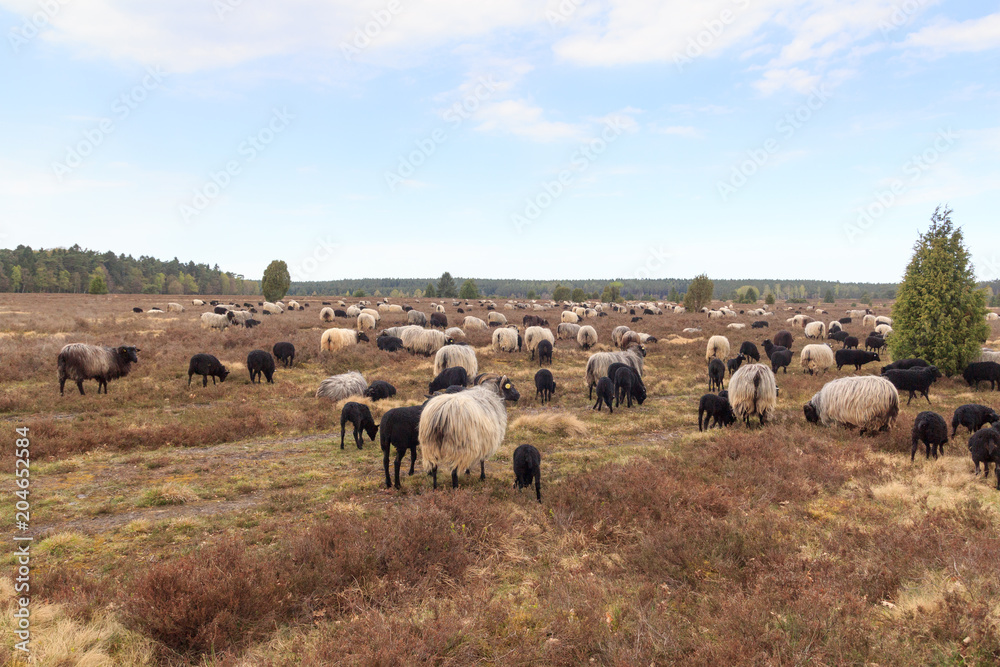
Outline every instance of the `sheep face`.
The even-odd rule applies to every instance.
[[[358,332],[357,337],[358,342],[370,342],[370,340],[368,336],[363,332]]]
[[[806,421],[812,423],[819,423],[820,419],[819,413],[815,406],[810,402],[803,405]]]
[[[131,363],[138,363],[137,353],[141,351],[140,349],[132,346],[122,346],[117,349],[118,354],[122,359],[124,361]]]
[[[509,379],[505,379],[500,386],[500,390],[503,398],[506,401],[517,402],[521,396]]]

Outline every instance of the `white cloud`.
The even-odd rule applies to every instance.
[[[957,22],[940,20],[909,35],[903,43],[904,47],[926,50],[939,54],[963,52],[975,52],[1000,48],[1000,13],[995,13],[980,18]]]
[[[522,100],[510,99],[486,104],[477,114],[478,125],[476,129],[480,131],[508,133],[537,141],[545,142],[567,139],[578,139],[584,137],[584,126],[577,124],[547,120],[543,109]]]

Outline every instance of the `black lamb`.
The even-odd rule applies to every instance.
[[[870,362],[881,361],[878,352],[873,352],[851,349],[841,349],[834,352],[838,372],[845,365],[851,365],[855,366],[856,371],[860,371],[862,366]]]
[[[987,424],[1000,420],[1000,417],[994,409],[984,405],[976,404],[965,404],[957,408],[953,414],[952,423],[952,438],[956,435],[958,426],[965,426],[971,434],[977,431]]]
[[[731,376],[735,371],[739,369],[742,364],[746,359],[744,355],[739,354],[734,357],[730,359],[726,362],[727,368]]]
[[[936,380],[942,376],[936,366],[907,369],[896,369],[882,372],[882,376],[889,380],[898,390],[909,392],[907,406],[914,396],[918,393],[924,396],[930,405],[929,394],[929,388]]]
[[[991,384],[991,391],[1000,386],[1000,364],[993,361],[971,362],[963,372],[963,377],[970,387],[978,388],[979,382],[987,381]]]
[[[295,346],[290,342],[278,342],[273,347],[272,352],[275,358],[287,367],[293,366],[295,353]]]
[[[828,339],[834,340],[838,342],[845,343],[848,338],[850,338],[850,334],[845,331],[841,330],[840,331],[834,332],[828,335]]]
[[[973,434],[968,443],[968,447],[975,467],[975,473],[978,477],[980,463],[984,463],[984,480],[989,474],[989,464],[994,462],[994,471],[997,479],[996,488],[1000,491],[1000,468],[996,468],[1000,461],[1000,432],[991,428],[989,429],[982,429]]]
[[[843,342],[843,349],[858,349],[860,343],[858,338],[854,336],[847,336]]]
[[[556,384],[550,370],[546,369],[541,369],[534,375],[534,380],[536,388],[536,397],[541,396],[541,403],[544,404],[551,401],[552,395],[556,390]]]
[[[770,356],[771,365],[772,369],[772,373],[776,373],[781,368],[787,375],[787,368],[790,364],[793,358],[793,354],[792,350],[783,349],[779,350],[775,350]]]
[[[917,358],[909,358],[907,359],[902,359],[886,365],[882,368],[881,372],[883,375],[890,370],[905,370],[914,368],[927,367],[930,365],[927,361]]]
[[[539,359],[539,366],[541,367],[546,360],[551,366],[552,362],[553,347],[551,342],[547,340],[541,340],[537,346],[537,350]]]
[[[195,373],[203,376],[203,387],[207,385],[207,380],[210,375],[213,380],[213,385],[216,384],[216,377],[220,382],[224,382],[229,373],[225,366],[221,364],[215,356],[203,353],[192,356],[189,363],[189,377],[188,386],[190,386],[192,377]]]
[[[601,411],[603,405],[607,405],[609,412],[613,414],[612,403],[614,399],[614,385],[611,379],[607,377],[603,377],[599,379],[596,387],[597,399],[592,409]]]
[[[260,382],[262,374],[268,383],[273,383],[273,376],[275,369],[275,362],[274,358],[269,352],[262,350],[252,350],[247,357],[247,367],[250,375],[251,383]]]
[[[374,380],[362,394],[374,401],[382,400],[396,395],[396,388],[388,382],[380,380]]]
[[[698,415],[699,431],[710,429],[712,426],[721,427],[732,425],[736,422],[736,418],[728,399],[728,392],[721,392],[717,395],[710,393],[702,396],[699,402]]]
[[[708,387],[709,391],[715,390],[716,388],[720,390],[724,388],[723,383],[726,371],[726,366],[718,357],[713,357],[710,361],[708,367],[709,386]]]
[[[381,335],[377,337],[376,343],[379,350],[394,352],[403,348],[403,341],[398,337]]]
[[[867,351],[873,351],[878,352],[885,348],[887,345],[885,341],[881,336],[875,335],[870,335],[866,338],[865,349]]]
[[[770,359],[773,353],[777,351],[785,351],[789,349],[784,346],[780,346],[773,344],[770,339],[765,339],[762,344],[766,356]]]
[[[744,357],[752,359],[756,362],[760,362],[760,355],[757,347],[752,341],[744,341],[741,345],[738,353],[744,356]]]
[[[537,501],[541,504],[540,483],[540,454],[536,447],[529,444],[522,444],[516,448],[513,454],[513,469],[515,477],[515,487],[519,490],[523,488],[529,488],[534,481]]]
[[[376,433],[379,427],[375,424],[368,406],[355,402],[348,402],[343,406],[340,419],[341,427],[341,449],[344,449],[346,426],[347,421],[353,423],[355,441],[358,449],[362,449],[364,432],[368,434],[370,440],[374,442]]]
[[[469,386],[469,380],[467,372],[465,368],[460,366],[456,366],[444,369],[429,385],[429,393],[433,394],[437,391],[445,389],[453,385]]]
[[[430,316],[430,323],[431,327],[440,327],[446,329],[448,325],[447,316],[443,313],[437,312],[433,312]]]
[[[933,453],[935,459],[938,459],[939,447],[942,457],[944,445],[948,442],[947,425],[942,417],[933,411],[923,411],[917,415],[912,428],[911,462],[913,461],[920,442],[924,442],[927,459]]]
[[[762,328],[769,328],[769,323],[766,321],[756,321],[751,324],[751,328],[755,329]]]
[[[387,488],[400,488],[399,479],[400,464],[407,450],[411,451],[411,464],[408,475],[412,476],[414,472],[416,453],[419,440],[419,422],[423,405],[391,409],[383,415],[379,427],[381,431],[380,442],[383,455],[383,463]],[[396,446],[395,467],[394,465],[395,479],[394,485],[389,474],[389,458],[391,446]]]
[[[625,366],[616,370],[613,380],[615,388],[615,404],[617,408],[624,401],[627,407],[631,409],[633,398],[640,406],[646,400],[646,390],[644,384],[636,371],[630,367]]]

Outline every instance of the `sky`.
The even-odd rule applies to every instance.
[[[704,0],[693,2],[638,0],[326,0],[0,0],[0,157],[0,246],[71,246],[209,263],[254,279],[273,258],[287,261],[294,280],[452,275],[491,278],[685,278],[704,272],[716,278],[803,278],[851,281],[898,281],[936,205],[947,204],[964,232],[980,280],[1000,280],[1000,3],[921,0]]]

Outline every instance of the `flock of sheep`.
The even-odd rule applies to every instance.
[[[436,489],[438,471],[449,474],[457,487],[459,471],[480,468],[480,478],[485,479],[485,464],[499,449],[507,431],[506,402],[515,402],[521,397],[509,376],[480,372],[476,349],[464,342],[469,333],[493,330],[490,342],[495,353],[527,352],[541,367],[535,375],[536,394],[544,405],[557,389],[552,373],[543,366],[551,361],[556,340],[575,340],[582,351],[598,345],[598,331],[584,320],[607,316],[609,311],[632,314],[632,325],[646,316],[685,312],[682,306],[660,303],[601,304],[505,303],[502,309],[542,311],[561,308],[555,333],[541,311],[523,315],[521,327],[510,322],[493,301],[481,301],[488,320],[465,314],[461,301],[451,302],[463,318],[461,327],[449,327],[444,304],[432,303],[430,315],[398,304],[361,302],[355,305],[324,303],[318,317],[323,324],[346,318],[354,326],[328,328],[320,335],[320,352],[332,353],[370,341],[384,313],[405,314],[408,324],[382,329],[374,339],[379,349],[434,357],[433,374],[424,402],[387,411],[377,426],[367,405],[352,400],[341,409],[341,448],[349,422],[359,449],[366,432],[372,441],[379,432],[386,486],[399,488],[400,464],[408,449],[411,453],[410,475],[414,471],[417,445]],[[791,330],[782,330],[762,342],[768,363],[762,363],[756,343],[744,340],[734,356],[727,336],[712,335],[705,346],[710,392],[701,397],[698,408],[699,430],[757,420],[762,427],[772,418],[778,402],[777,371],[786,371],[793,357]],[[885,366],[881,375],[850,376],[829,381],[802,407],[808,422],[857,428],[863,433],[890,429],[899,414],[899,390],[930,399],[928,390],[941,373],[921,359],[908,359]],[[892,333],[892,319],[865,311],[850,311],[846,317],[827,323],[799,312],[786,321],[791,329],[800,328],[808,341],[798,354],[803,372],[814,374],[880,360],[879,353]],[[593,409],[629,407],[645,401],[644,366],[647,345],[657,338],[622,325],[612,329],[611,342],[617,350],[591,353],[584,372],[589,399],[598,394]],[[75,343],[63,347],[58,359],[60,394],[67,379],[75,382],[83,395],[83,380],[96,379],[106,394],[108,381],[128,374],[140,350],[127,346],[109,348]],[[953,428],[963,424],[974,432],[969,445],[978,472],[979,462],[1000,464],[1000,418],[986,406],[965,405],[954,412]],[[323,379],[315,395],[335,402],[363,396],[376,401],[396,395],[396,389],[386,381],[367,382],[360,372],[353,371]],[[201,314],[202,327],[254,326],[254,315],[307,309],[309,303],[280,302],[236,305],[212,303],[213,311]],[[293,343],[278,342],[271,351],[253,350],[246,360],[251,379],[272,382],[276,359],[290,367],[296,354]],[[921,441],[934,456],[949,438],[943,418],[932,412],[921,412],[913,426],[911,459]],[[534,485],[540,502],[540,453],[530,445],[522,445],[514,454],[515,479],[518,487]],[[971,386],[990,380],[992,389],[1000,385],[1000,353],[984,352],[984,358],[970,365],[963,375]],[[190,359],[188,385],[195,374],[224,382],[229,372],[214,356],[199,353]],[[761,318],[749,325],[753,329],[766,329],[775,313],[758,308],[742,314]],[[857,349],[861,341],[844,330],[857,318],[867,330],[866,350]],[[734,308],[703,309],[709,320],[738,317]],[[394,480],[389,475],[390,448],[396,447]],[[726,328],[735,332],[746,328],[747,324],[733,321]],[[170,303],[167,311],[183,312],[181,304]],[[728,390],[723,388],[726,372],[730,374]],[[835,351],[827,340],[842,344]]]

